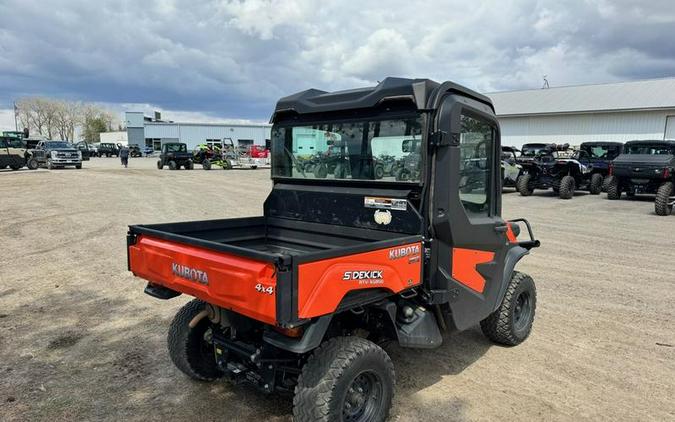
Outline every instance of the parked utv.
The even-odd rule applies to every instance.
[[[139,145],[135,144],[133,144],[128,146],[129,150],[129,153],[130,157],[142,157],[143,155],[142,151]]]
[[[187,150],[187,145],[184,143],[166,143],[162,145],[161,152],[157,164],[157,168],[161,170],[164,166],[168,166],[172,170],[177,170],[182,167],[188,170],[194,169],[193,154]]]
[[[25,145],[21,138],[13,136],[4,136],[0,136],[0,169],[4,169],[8,167],[16,171],[27,165],[29,156],[25,147]],[[33,167],[30,169],[35,169],[38,167]]]
[[[590,193],[595,195],[601,193],[603,182],[602,178],[593,178],[589,168],[578,161],[578,152],[573,151],[568,144],[559,145],[551,144],[536,152],[532,160],[521,161],[523,172],[517,183],[517,188],[522,196],[529,196],[537,189],[552,189],[562,199],[571,199],[577,189],[587,189]]]
[[[451,82],[439,84],[430,80],[387,78],[375,87],[331,93],[311,89],[279,100],[272,118],[272,188],[260,217],[130,226],[127,239],[128,266],[135,276],[147,279],[146,294],[166,300],[184,293],[196,297],[178,312],[168,331],[169,356],[180,370],[196,380],[211,381],[223,377],[249,382],[264,392],[293,392],[294,421],[381,421],[387,419],[394,389],[394,365],[380,343],[390,339],[407,348],[431,349],[441,346],[444,331],[466,330],[479,324],[484,334],[498,344],[513,346],[525,341],[532,329],[537,299],[533,278],[513,268],[530,249],[539,246],[526,220],[504,221],[501,217],[499,125],[489,98]],[[326,151],[325,132],[348,143],[349,177],[314,178],[298,165],[297,144],[313,144],[315,151]],[[378,136],[387,136],[393,150],[407,149],[418,167],[404,180],[386,180],[375,177],[371,141]],[[473,152],[483,174],[482,185],[466,195],[460,191],[462,149]],[[518,241],[519,223],[528,228],[529,240]],[[407,141],[419,138],[419,148]]]
[[[71,144],[65,141],[42,140],[37,143],[34,149],[28,151],[29,156],[27,166],[33,170],[41,166],[51,170],[57,168],[62,168],[71,166],[81,170],[82,166],[82,153]]]
[[[101,157],[105,156],[106,157],[110,157],[112,156],[119,157],[119,149],[120,151],[119,145],[112,143],[100,143],[98,147],[98,156]]]
[[[576,157],[580,163],[588,168],[590,172],[591,182],[589,186],[596,190],[597,184],[605,187],[611,161],[615,159],[621,152],[624,144],[619,142],[591,141],[582,143]]]
[[[607,198],[612,200],[619,199],[624,191],[629,197],[639,194],[655,194],[655,211],[657,215],[670,215],[675,201],[675,140],[641,140],[628,142],[624,145],[623,152],[611,164],[606,187],[607,191]]]
[[[518,156],[519,150],[514,147],[502,146],[501,165],[502,187],[516,187],[518,179],[522,173],[522,166],[518,161]]]
[[[230,160],[224,158],[222,148],[218,146],[214,146],[205,144],[199,144],[193,152],[193,162],[196,164],[201,164],[204,170],[210,170],[214,165],[228,171],[232,166]]]

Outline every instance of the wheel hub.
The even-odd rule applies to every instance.
[[[358,375],[352,382],[347,391],[345,398],[342,412],[344,421],[368,421],[376,411],[382,398],[382,384],[378,377],[373,372],[367,371]]]
[[[517,330],[521,330],[525,328],[529,322],[531,311],[531,303],[530,296],[528,292],[523,292],[519,294],[516,300],[514,312],[514,326]]]

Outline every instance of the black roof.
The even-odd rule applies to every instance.
[[[580,146],[588,145],[607,146],[622,146],[623,144],[622,142],[604,141],[588,141],[587,142],[583,142]]]
[[[660,144],[671,145],[675,146],[675,140],[631,140],[626,143],[626,145],[643,144]]]
[[[455,83],[451,82],[439,83],[429,79],[412,79],[388,77],[374,87],[370,87],[332,92],[310,89],[296,93],[280,99],[277,103],[270,121],[275,123],[279,114],[287,112],[294,112],[298,114],[304,114],[356,109],[370,108],[388,100],[399,100],[406,99],[410,101],[419,109],[437,108],[444,93],[451,91],[470,97],[489,106],[494,111],[491,100],[485,96]]]

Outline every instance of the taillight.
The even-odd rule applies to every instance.
[[[669,168],[665,168],[663,172],[663,177],[664,179],[668,179],[670,176],[670,170]]]
[[[614,166],[613,162],[610,162],[608,168],[608,173],[610,176],[613,175],[614,170]]]

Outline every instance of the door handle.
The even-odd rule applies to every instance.
[[[497,223],[494,228],[496,232],[500,233],[504,233],[508,231],[509,226],[508,223],[502,224]]]

